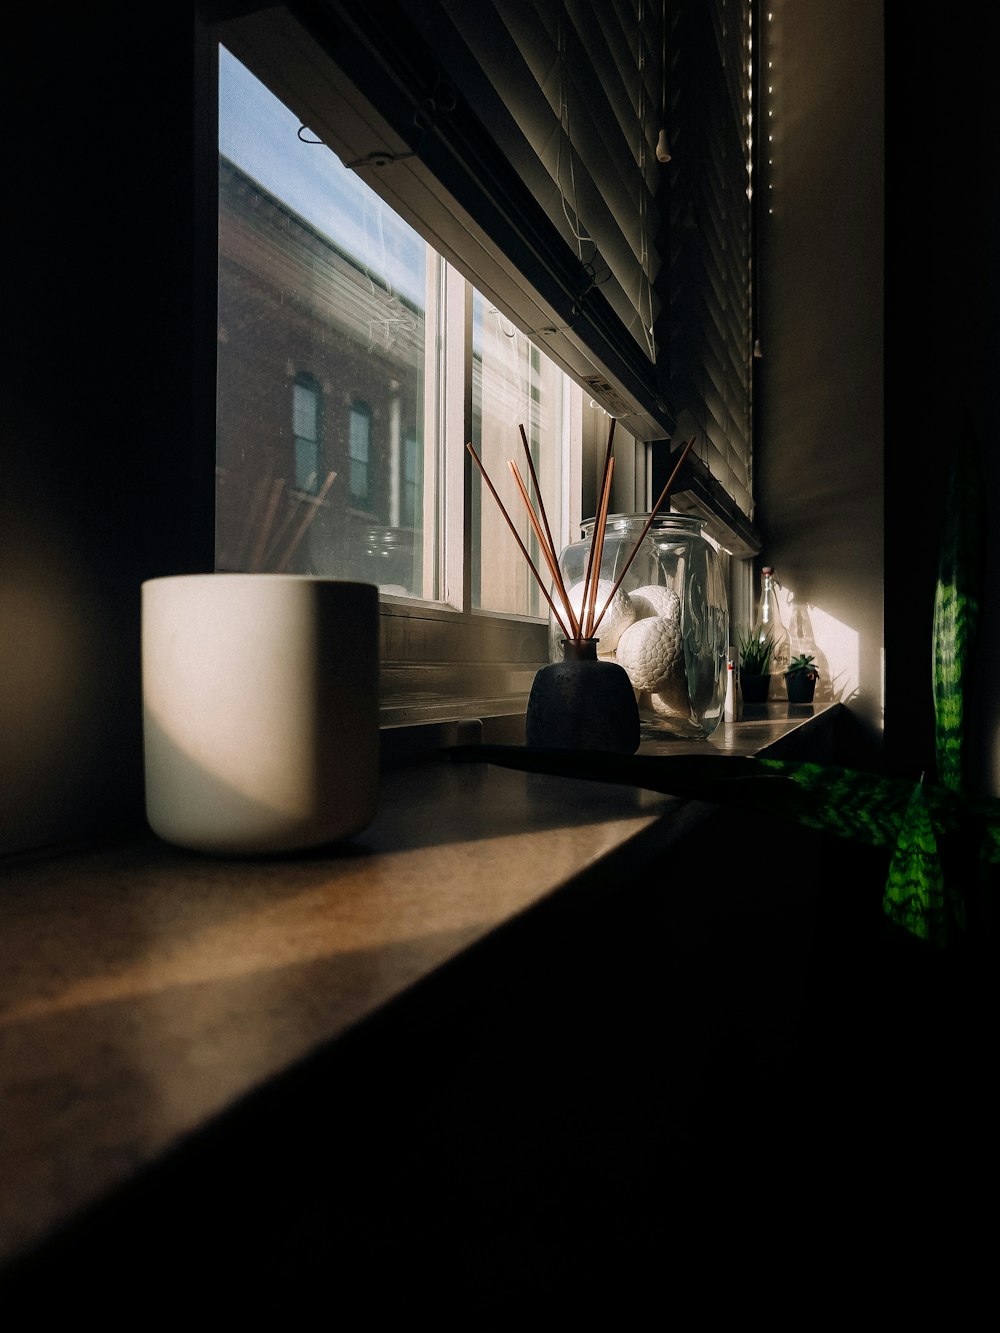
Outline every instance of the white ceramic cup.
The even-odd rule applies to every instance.
[[[343,840],[363,829],[375,816],[378,784],[379,600],[376,585],[306,575],[218,573],[157,577],[142,584],[142,668],[146,811],[152,831],[168,842],[202,853],[252,855],[303,850]]]

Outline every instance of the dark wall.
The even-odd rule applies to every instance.
[[[197,126],[194,24],[189,6],[145,7],[107,2],[75,11],[27,8],[20,18],[18,48],[8,47],[7,176],[12,185],[5,211],[4,280],[7,341],[3,407],[2,576],[5,593],[0,618],[0,717],[2,729],[0,848],[20,848],[80,836],[142,819],[141,726],[138,666],[140,583],[149,576],[211,566],[211,513],[191,507],[197,492],[211,505],[214,319],[202,302],[214,292],[214,273],[196,279],[196,231],[214,225],[214,212],[203,205],[195,159]]]
[[[856,762],[868,768],[881,762],[883,737],[884,583],[883,523],[884,491],[884,72],[882,7],[867,0],[825,0],[805,5],[789,0],[774,0],[762,25],[762,58],[768,71],[759,119],[768,132],[754,195],[760,199],[758,308],[761,350],[755,386],[754,482],[763,547],[757,569],[772,564],[780,579],[786,623],[821,666],[817,697],[846,703],[858,725]]]
[[[937,25],[931,78],[925,62],[912,60],[912,24],[900,7],[886,6],[887,219],[886,224],[886,584],[891,593],[886,599],[887,749],[894,768],[906,772],[933,771],[933,725],[930,662],[933,605],[944,483],[963,428],[971,428],[982,466],[982,491],[992,531],[986,557],[988,584],[977,659],[970,741],[977,780],[1000,794],[1000,703],[993,666],[1000,655],[1000,417],[996,389],[1000,373],[1000,180],[995,165],[1000,119],[992,45],[969,24]]]

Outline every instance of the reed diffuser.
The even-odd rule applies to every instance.
[[[567,587],[546,513],[523,424],[519,429],[531,491],[513,458],[506,461],[551,579],[551,592],[517,531],[513,521],[471,442],[467,446],[485,484],[489,489],[549,607],[560,632],[563,660],[541,668],[536,674],[529,697],[526,716],[526,741],[529,747],[607,750],[618,753],[634,753],[640,741],[640,722],[635,689],[626,670],[616,662],[597,658],[598,631],[651,525],[668,496],[675,477],[694,441],[689,439],[620,572],[610,589],[600,576],[614,469],[613,443],[616,422],[611,419],[596,515],[583,581],[571,589]]]

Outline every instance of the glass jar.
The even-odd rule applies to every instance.
[[[708,737],[723,719],[727,681],[729,619],[727,598],[718,553],[703,534],[703,520],[688,515],[658,514],[643,537],[649,514],[610,514],[606,523],[598,588],[594,604],[598,656],[624,666],[635,691],[643,727],[658,735],[691,738]],[[558,563],[574,611],[583,618],[583,588],[591,552],[595,519],[582,523],[580,540],[563,549]],[[563,660],[563,632],[550,611],[549,655],[552,662]],[[553,591],[553,599],[565,619],[561,598]],[[617,592],[614,586],[628,566]]]

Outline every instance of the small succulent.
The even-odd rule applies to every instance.
[[[802,672],[815,678],[820,674],[812,654],[800,653],[792,659],[785,674],[789,674]]]
[[[737,629],[737,644],[742,672],[747,675],[768,675],[774,646],[773,632],[769,631],[762,637],[752,629],[747,630]]]

